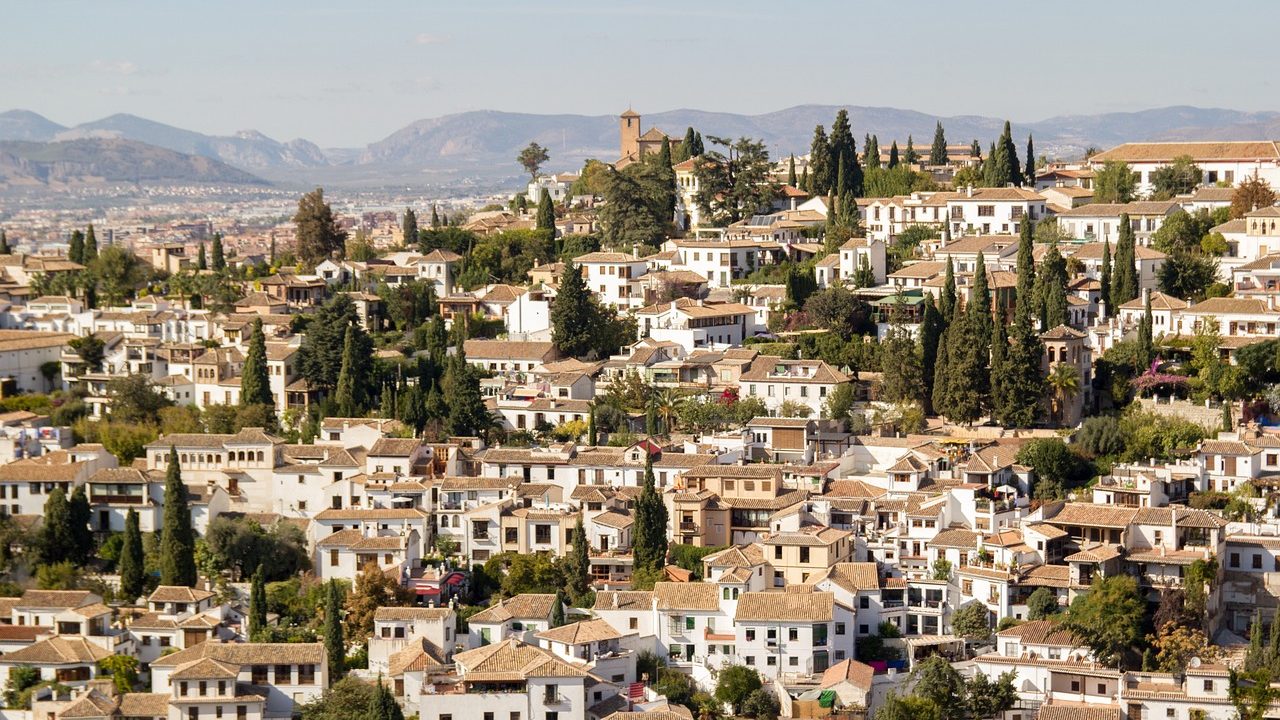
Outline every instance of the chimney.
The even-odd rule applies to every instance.
[[[974,194],[974,186],[971,184],[966,187],[966,196],[971,198]]]
[[[639,258],[639,243],[633,243],[632,254],[633,258]]]

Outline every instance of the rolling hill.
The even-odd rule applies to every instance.
[[[262,180],[244,171],[207,157],[185,154],[135,141],[112,138],[83,138],[72,140],[45,142],[17,141],[0,141],[0,186],[13,187],[57,186],[108,183],[151,184],[155,183],[226,184],[264,184]]]

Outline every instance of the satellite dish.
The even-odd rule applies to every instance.
[[[1202,663],[1200,657],[1192,657],[1187,665],[1192,668],[1199,668]]]

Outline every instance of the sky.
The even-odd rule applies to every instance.
[[[213,135],[253,128],[281,141],[301,136],[325,147],[361,147],[420,119],[477,109],[541,113],[615,114],[630,106],[647,113],[683,108],[755,114],[802,104],[890,106],[944,116],[978,114],[1031,122],[1053,116],[1136,110],[1180,104],[1254,111],[1280,109],[1272,73],[1241,70],[1276,67],[1280,46],[1244,29],[1275,12],[1273,0],[1219,3],[1208,16],[1202,2],[1041,2],[698,0],[551,0],[514,2],[477,0],[216,0],[212,2],[119,0],[7,0],[0,52],[0,109],[29,109],[67,126],[122,112]]]

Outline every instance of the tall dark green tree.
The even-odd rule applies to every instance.
[[[1128,213],[1123,213],[1119,219],[1118,238],[1112,271],[1110,309],[1113,314],[1118,314],[1121,305],[1137,297],[1139,292],[1136,269],[1136,255],[1135,237]]]
[[[1034,235],[1033,224],[1025,219],[1021,224],[1016,268],[1017,276],[1015,306],[1015,313],[1017,317],[1029,316],[1033,314],[1034,305],[1034,296],[1036,273],[1033,253],[1034,249]]]
[[[1110,304],[1112,285],[1112,276],[1113,270],[1112,263],[1111,250],[1109,241],[1104,240],[1104,245],[1102,253],[1100,272],[1100,299],[1107,304],[1107,313],[1112,314],[1116,311]]]
[[[652,465],[652,456],[647,454],[642,492],[636,500],[633,527],[633,548],[634,566],[636,570],[658,571],[666,565],[667,547],[668,512],[661,496],[657,493]]]
[[[84,483],[74,489],[68,501],[68,512],[71,535],[73,542],[73,553],[68,557],[78,564],[85,564],[94,554],[94,537],[90,525],[92,518],[92,512]]]
[[[669,139],[664,137],[660,150],[657,156],[655,172],[662,195],[661,200],[661,210],[664,221],[668,223],[673,222],[677,201],[678,192],[676,175],[673,166],[675,162],[672,154],[672,150]]]
[[[542,188],[539,201],[536,217],[536,229],[546,231],[555,232],[555,215],[554,206],[549,193],[546,188]]]
[[[337,294],[312,315],[299,351],[299,372],[310,384],[326,395],[331,395],[336,387],[345,357],[345,341],[348,328],[352,329],[358,363],[353,376],[360,379],[372,378],[373,366],[373,342],[362,327],[355,307],[348,294]]]
[[[210,268],[216,272],[223,272],[226,268],[226,261],[222,237],[221,233],[215,233],[211,245]]]
[[[1034,152],[1034,145],[1032,136],[1029,132],[1027,141],[1025,167],[1023,174],[1023,182],[1027,187],[1034,188],[1036,180],[1036,162]]]
[[[456,436],[470,436],[488,431],[491,425],[490,414],[480,390],[479,377],[475,368],[468,364],[463,350],[460,346],[449,360],[443,381],[444,397],[448,398],[447,426],[450,433]]]
[[[550,321],[552,328],[552,341],[560,352],[569,357],[585,357],[595,349],[595,342],[600,325],[600,311],[587,288],[585,279],[574,261],[570,259],[565,262],[559,290],[550,307]]]
[[[404,720],[403,712],[393,693],[382,681],[381,676],[379,676],[369,700],[363,720]]]
[[[950,403],[950,387],[948,383],[948,374],[950,366],[949,348],[950,344],[948,336],[955,323],[949,325],[943,321],[944,330],[939,337],[935,362],[931,401],[931,409],[933,413],[946,416]]]
[[[919,154],[914,148],[912,136],[909,134],[906,148],[904,152],[903,161],[905,163],[909,166],[913,166],[919,162]]]
[[[0,229],[0,255],[10,255],[12,251],[7,239],[7,235],[6,230]]]
[[[419,231],[416,213],[412,208],[406,208],[402,221],[402,232],[403,242],[406,247],[410,247],[417,244],[419,236]]]
[[[1001,422],[1007,405],[1008,387],[1008,379],[1007,356],[1009,348],[1008,338],[1004,323],[996,322],[992,327],[990,373],[991,407],[991,415],[997,422]]]
[[[433,203],[432,208],[432,212],[430,222],[431,229],[437,229],[441,227],[441,221],[437,205]]]
[[[324,608],[323,636],[328,665],[329,678],[331,683],[343,677],[345,668],[345,643],[341,615],[342,600],[340,591],[336,580],[332,579],[327,584]]]
[[[899,163],[899,152],[896,140],[894,140],[891,145],[887,167],[891,169],[898,167]]]
[[[84,234],[79,229],[72,231],[69,242],[68,256],[68,260],[75,263],[84,264]]]
[[[160,584],[193,587],[198,579],[195,559],[195,540],[187,489],[182,480],[178,454],[172,445],[169,454],[163,498],[163,520],[160,547]]]
[[[1041,269],[1037,278],[1039,288],[1037,294],[1042,316],[1042,330],[1048,330],[1067,323],[1067,313],[1068,305],[1066,287],[1068,280],[1065,260],[1059,251],[1056,242],[1051,244],[1041,263]]]
[[[249,341],[241,376],[241,405],[259,404],[274,407],[275,400],[271,390],[266,354],[265,339],[261,318],[255,318]]]
[[[791,187],[797,187],[798,183],[795,167],[795,158],[793,153],[789,158],[788,171],[788,177],[787,184]]]
[[[982,338],[983,348],[989,350],[990,329],[993,321],[992,300],[986,268],[984,254],[980,251],[977,255],[976,260],[970,302],[966,309],[968,314],[975,324],[974,332]]]
[[[816,195],[825,192],[834,185],[835,179],[834,174],[836,169],[831,166],[831,150],[824,126],[816,125],[811,143],[809,162],[807,166],[810,186],[807,190],[812,194]]]
[[[585,596],[590,589],[590,567],[589,542],[580,513],[573,532],[572,548],[568,564],[568,588],[572,597],[576,600]]]
[[[990,325],[981,323],[974,312],[957,313],[957,319],[949,327],[947,333],[947,352],[948,362],[945,381],[947,385],[945,407],[936,408],[951,421],[966,424],[972,424],[982,417],[990,403]]]
[[[74,558],[76,542],[71,526],[70,507],[66,493],[60,488],[56,488],[47,496],[44,506],[38,545],[40,565],[50,565]]]
[[[1153,334],[1153,320],[1150,294],[1145,297],[1143,318],[1140,320],[1138,334],[1138,359],[1142,366],[1149,366],[1155,359],[1155,354]],[[1280,657],[1276,660],[1280,663]]]
[[[205,245],[202,241],[199,247],[197,261],[197,270],[203,271],[208,268],[207,254]]]
[[[123,539],[118,566],[120,578],[121,594],[126,601],[131,602],[141,596],[145,589],[146,577],[143,542],[140,530],[140,521],[137,511],[131,507],[126,515]]]
[[[250,591],[249,622],[251,633],[257,634],[267,627],[267,598],[263,566],[260,563],[252,578]]]
[[[950,255],[948,255],[944,279],[944,285],[941,294],[939,308],[944,324],[948,325],[953,321],[958,300],[954,270],[954,265]]]
[[[88,264],[98,257],[98,244],[94,227],[91,222],[88,226],[85,234],[83,263]]]
[[[864,166],[868,171],[873,170],[880,169],[880,152],[878,144],[878,136],[867,134],[864,140]]]
[[[920,328],[922,378],[924,386],[923,400],[926,414],[933,414],[933,405],[932,400],[941,340],[945,328],[944,321],[931,296],[927,296],[924,306],[924,312]]]
[[[936,166],[945,166],[948,162],[948,157],[945,133],[944,128],[939,120],[936,125],[934,136],[930,151],[929,164]]]
[[[357,417],[363,414],[365,406],[364,399],[364,390],[366,383],[366,378],[357,377],[360,367],[353,327],[348,325],[343,344],[342,362],[334,394],[334,401],[339,417]]]
[[[1005,163],[1002,173],[1006,183],[1015,186],[1021,186],[1024,178],[1023,170],[1019,162],[1017,151],[1012,136],[1010,123],[1006,120],[1001,140],[1004,149]]]
[[[331,207],[324,199],[323,188],[318,188],[306,194],[300,199],[298,209],[293,218],[295,228],[297,257],[305,266],[312,267],[335,253],[340,254],[345,251],[346,232],[340,229],[334,216]]]
[[[841,158],[845,161],[847,168],[843,186],[836,188],[842,197],[853,198],[861,196],[863,191],[863,173],[857,157],[856,144],[851,131],[847,110],[841,108],[832,124],[830,146],[831,167],[838,168]]]

